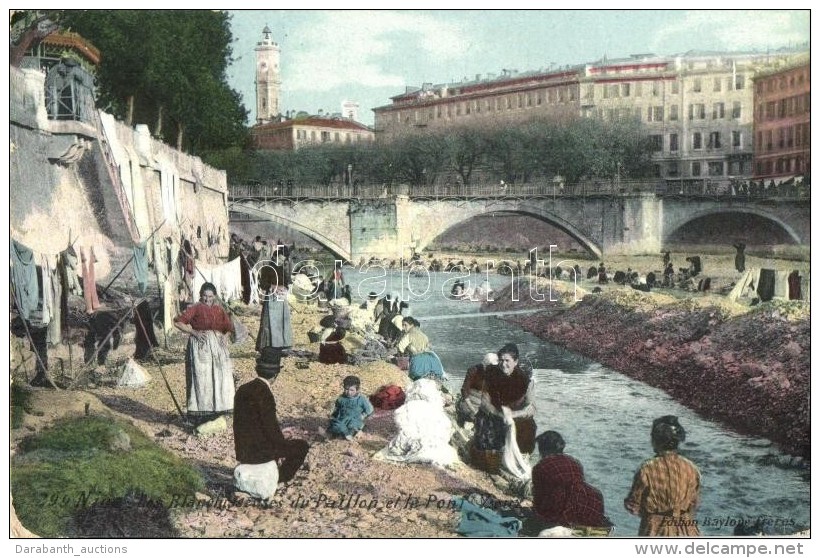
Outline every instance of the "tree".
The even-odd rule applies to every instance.
[[[45,12],[22,10],[17,10],[12,13],[10,21],[11,30],[10,53],[10,65],[18,68],[27,51],[33,47],[43,39],[60,28],[56,20],[59,16],[53,12]]]
[[[487,149],[487,130],[480,128],[463,126],[452,131],[443,137],[448,167],[460,177],[462,185],[468,185],[473,172],[483,159]]]
[[[62,23],[91,41],[101,52],[103,57],[98,73],[99,83],[98,102],[129,124],[137,121],[151,124],[154,135],[161,138],[171,138],[178,148],[197,153],[224,147],[244,145],[248,134],[245,125],[247,112],[240,100],[240,95],[227,85],[226,71],[231,58],[230,16],[223,12],[207,10],[102,10],[98,11],[68,10],[62,13]]]

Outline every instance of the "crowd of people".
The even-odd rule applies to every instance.
[[[297,247],[282,242],[270,243],[258,236],[250,243],[232,234],[229,259],[241,258],[243,302],[261,304],[259,331],[256,337],[257,378],[238,387],[228,347],[237,334],[237,321],[221,303],[219,288],[206,280],[198,290],[199,302],[189,302],[186,290],[174,326],[189,336],[185,351],[186,407],[188,422],[195,426],[232,414],[236,460],[243,466],[262,466],[261,475],[275,474],[277,483],[289,483],[303,466],[309,449],[308,442],[284,435],[280,425],[273,386],[282,368],[281,359],[293,345],[289,298],[294,275],[290,259]],[[531,487],[532,510],[522,516],[522,535],[534,536],[556,526],[608,529],[612,526],[605,513],[603,494],[587,482],[580,461],[564,453],[566,442],[560,433],[550,429],[538,433],[533,402],[536,385],[532,370],[513,343],[507,343],[468,370],[454,407],[456,424],[472,432],[468,454],[470,465],[493,474],[503,474]],[[356,301],[340,267],[325,277],[308,277],[311,290],[330,312],[318,323],[318,361],[326,364],[355,365],[343,342],[350,332],[362,337],[367,347],[380,346],[377,358],[392,358],[407,371],[408,382],[431,381],[443,391],[448,376],[419,320],[410,315],[410,303],[392,292],[381,296],[372,291],[364,301]],[[699,534],[693,515],[700,496],[701,485],[698,467],[678,452],[687,434],[675,416],[656,418],[649,433],[654,455],[639,466],[624,502],[627,511],[641,518],[639,536],[695,536]],[[710,290],[701,255],[688,255],[685,267],[676,267],[669,251],[661,252],[661,271],[609,270],[603,261],[587,270],[586,278],[602,285],[611,282],[639,289],[670,288]],[[345,376],[326,429],[327,435],[355,442],[375,409],[356,375]],[[483,272],[477,261],[411,260],[419,269]],[[553,279],[580,279],[585,272],[578,265],[539,270]],[[187,276],[192,276],[196,247],[186,239],[182,242],[180,264]],[[496,271],[523,274],[532,269],[530,261],[496,265]],[[737,242],[734,263],[737,273],[745,272],[745,243]],[[453,298],[474,298],[458,280],[451,291]],[[530,456],[537,448],[540,459],[530,468]],[[478,287],[479,294],[490,291],[488,281]],[[93,253],[83,265],[93,265]]]
[[[283,268],[287,256],[280,250],[266,255],[263,244],[258,257],[270,261],[270,272],[259,274],[257,287],[262,306],[259,332],[256,339],[256,379],[236,388],[228,347],[237,323],[219,302],[216,288],[208,282],[201,287],[199,302],[189,306],[174,319],[177,329],[189,335],[185,358],[188,420],[196,426],[232,413],[236,460],[240,463],[235,472],[236,487],[262,499],[272,496],[278,485],[291,481],[303,467],[309,448],[309,442],[284,435],[279,421],[273,385],[282,368],[281,360],[293,343],[288,296],[291,275]],[[593,529],[606,534],[612,526],[605,513],[602,493],[586,482],[582,465],[564,452],[565,442],[562,434],[549,429],[538,434],[533,403],[536,386],[532,368],[513,343],[507,343],[467,371],[460,393],[454,403],[455,424],[471,432],[468,459],[473,467],[519,481],[519,487],[529,487],[533,507],[521,509],[521,536],[537,536],[557,527]],[[408,314],[409,304],[393,292],[381,297],[372,292],[357,306],[344,294],[346,286],[342,272],[334,270],[320,300],[331,312],[320,320],[318,361],[329,364],[352,364],[342,342],[349,331],[388,349],[381,358],[392,358],[407,370],[409,393],[419,393],[406,403],[419,411],[404,413],[402,420],[427,422],[417,429],[422,433],[438,416],[430,414],[431,405],[443,413],[444,397],[431,397],[429,391],[447,393],[445,371],[419,321]],[[624,504],[628,512],[641,516],[640,536],[690,536],[699,534],[692,516],[700,495],[700,474],[696,466],[676,451],[686,434],[675,416],[657,418],[650,433],[655,456],[641,464]],[[324,433],[355,443],[375,409],[357,376],[346,375]],[[531,468],[530,455],[537,449],[541,459]],[[407,440],[393,440],[386,450],[407,444]],[[417,454],[425,443],[414,439],[411,444]],[[435,443],[447,445],[449,434]],[[603,263],[594,271],[606,275]]]

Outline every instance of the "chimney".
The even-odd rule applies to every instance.
[[[481,74],[479,73],[478,72],[475,76],[475,81],[480,81],[481,79]]]

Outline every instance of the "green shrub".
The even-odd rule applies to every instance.
[[[46,430],[21,442],[22,453],[16,456],[11,465],[11,487],[18,516],[23,525],[36,534],[46,537],[70,536],[67,530],[74,512],[102,502],[124,497],[129,494],[140,493],[169,507],[174,498],[190,497],[205,485],[198,471],[173,454],[157,445],[134,426],[111,417],[89,416],[62,420]]]

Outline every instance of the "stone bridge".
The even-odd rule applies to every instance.
[[[399,194],[374,197],[331,196],[323,197],[251,197],[239,195],[234,191],[229,202],[229,210],[284,225],[301,232],[324,246],[338,258],[354,261],[364,258],[408,258],[414,250],[420,252],[436,238],[458,224],[481,215],[519,214],[542,220],[566,232],[598,258],[610,255],[657,254],[677,230],[695,219],[716,214],[752,214],[776,224],[798,245],[810,245],[810,199],[754,199],[732,196],[688,196],[666,195],[650,192],[620,192],[616,194],[552,195],[486,195],[474,197],[436,197]]]

